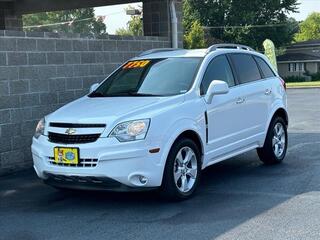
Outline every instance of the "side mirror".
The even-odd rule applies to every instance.
[[[223,81],[219,80],[213,80],[210,84],[206,94],[205,96],[205,100],[209,105],[212,101],[212,99],[214,95],[218,95],[225,94],[229,92],[229,87],[227,83]]]
[[[99,85],[99,83],[96,83],[92,85],[91,86],[89,90],[89,93],[91,93],[97,89]]]

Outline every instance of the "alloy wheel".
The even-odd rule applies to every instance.
[[[174,180],[176,185],[180,192],[185,193],[186,193],[191,190],[194,185],[195,184],[198,172],[197,165],[197,158],[195,152],[189,147],[184,147],[180,149],[175,158],[174,165]]]
[[[274,135],[272,139],[272,145],[274,153],[277,158],[280,158],[284,151],[286,146],[286,139],[284,127],[281,123],[278,122],[274,127],[273,132]]]

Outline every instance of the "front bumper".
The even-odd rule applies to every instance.
[[[161,185],[164,167],[161,163],[161,151],[157,153],[150,153],[149,149],[157,147],[162,148],[158,145],[148,144],[144,141],[139,141],[124,143],[119,143],[115,138],[99,138],[96,142],[84,144],[70,145],[57,144],[49,142],[46,136],[41,136],[37,139],[33,138],[32,149],[32,153],[34,164],[34,168],[38,176],[48,184],[57,186],[62,184],[70,188],[85,188],[92,189],[101,187],[108,190],[113,190],[129,188],[153,188]],[[80,150],[80,159],[97,159],[97,163],[95,166],[85,167],[58,166],[51,163],[49,159],[53,157],[53,149],[58,146],[61,147],[78,147]],[[105,185],[98,181],[90,181],[93,179],[108,179],[117,183],[112,186]],[[147,179],[146,183],[140,181],[140,175]],[[59,183],[59,175],[61,180]],[[89,181],[84,181],[86,179]]]
[[[126,192],[152,190],[156,187],[131,187],[120,183],[110,178],[104,177],[89,177],[73,176],[57,175],[49,173],[44,174],[48,177],[43,181],[47,184],[54,187],[61,188],[73,189],[82,190],[92,190],[107,191]]]

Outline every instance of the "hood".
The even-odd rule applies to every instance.
[[[156,109],[159,111],[162,106],[167,106],[172,100],[176,103],[183,101],[183,97],[181,96],[167,97],[117,97],[95,98],[90,98],[86,96],[72,102],[64,106],[47,116],[47,122],[85,123],[109,123],[118,119],[132,116],[134,117]],[[151,116],[142,116],[146,118]]]

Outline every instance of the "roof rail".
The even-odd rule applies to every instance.
[[[251,47],[239,44],[232,44],[224,43],[226,44],[222,43],[224,44],[215,44],[211,46],[207,49],[207,53],[214,51],[218,49],[224,48],[229,49],[237,49],[242,50],[253,51],[255,50],[251,48]]]
[[[156,49],[151,49],[143,52],[138,55],[139,57],[155,53],[163,52],[172,51],[179,50],[183,50],[179,48],[158,48]]]

